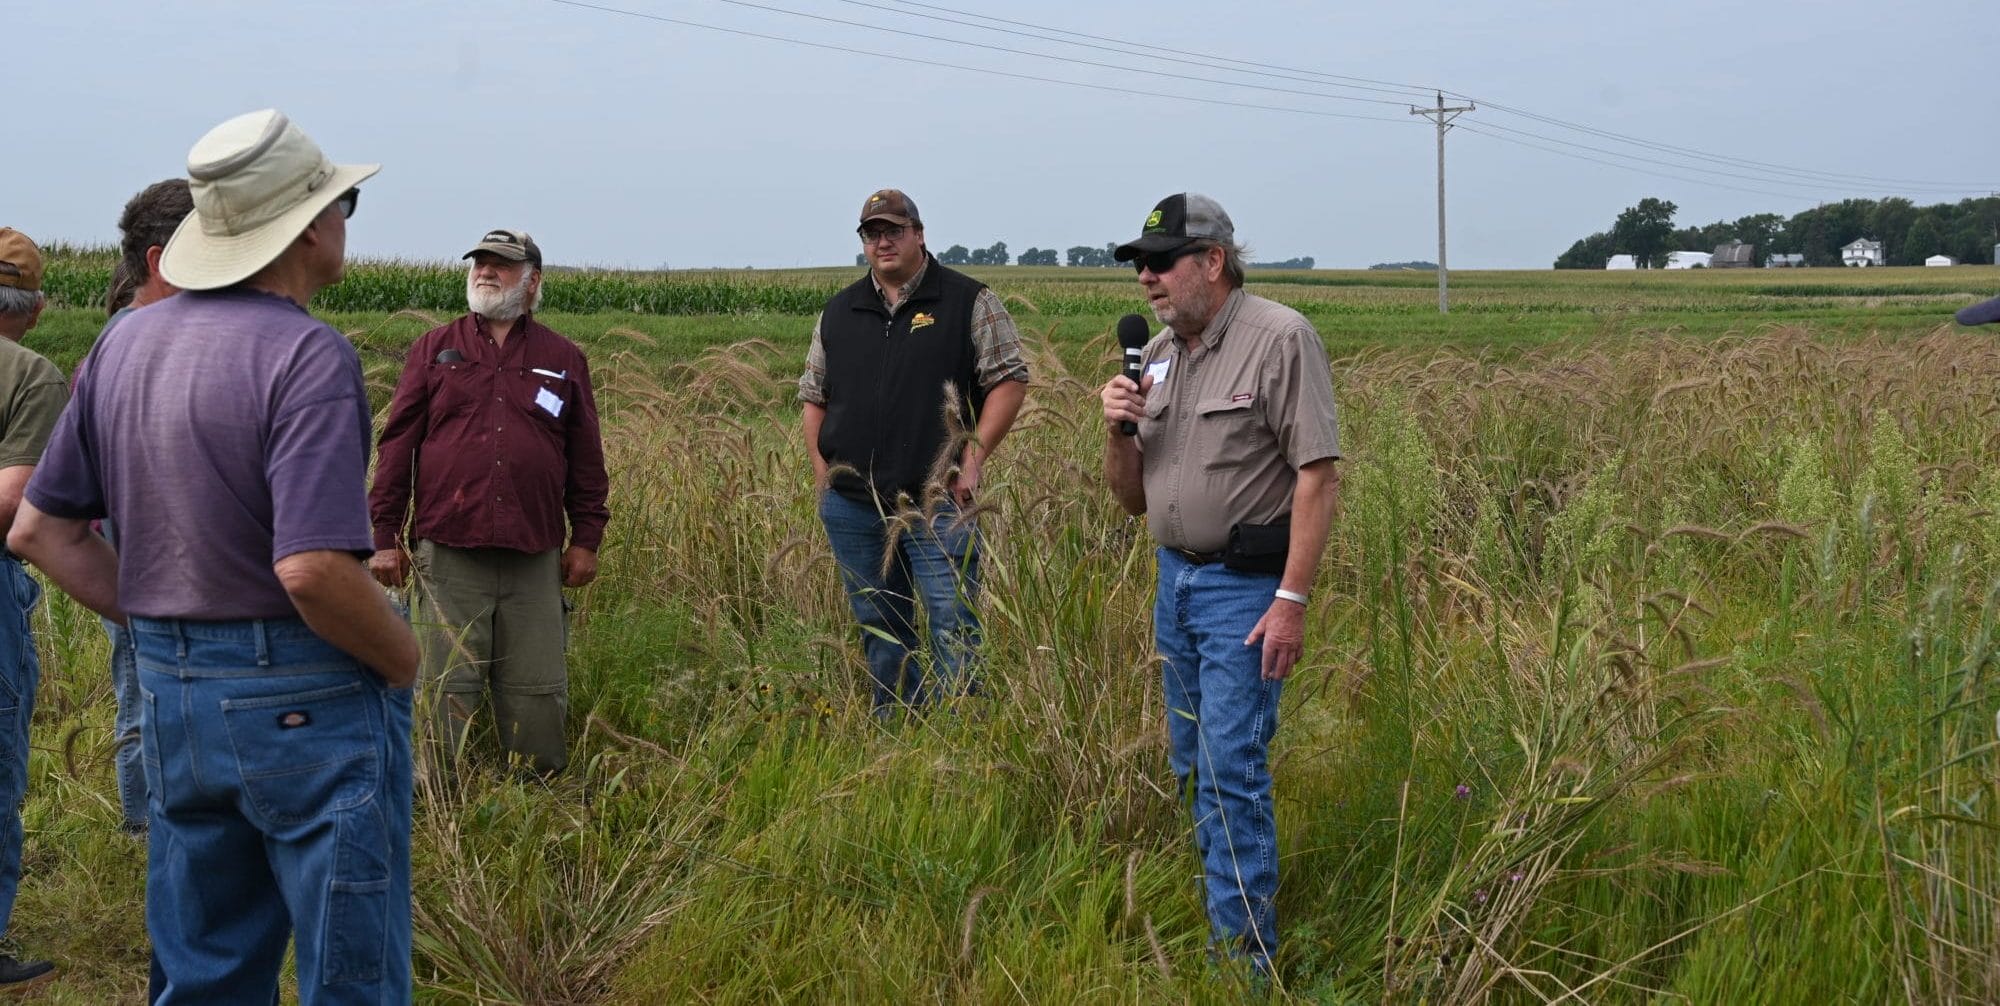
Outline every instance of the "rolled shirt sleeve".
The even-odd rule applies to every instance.
[[[989,389],[1004,381],[1028,382],[1030,378],[1018,329],[998,296],[989,288],[982,288],[974,300],[972,319],[972,339],[976,353],[975,376],[981,389]]]
[[[798,397],[803,402],[822,405],[826,404],[825,385],[825,353],[821,330],[823,314],[816,316],[811,333],[805,368],[798,382]]]

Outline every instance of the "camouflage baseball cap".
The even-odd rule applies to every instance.
[[[1114,254],[1115,261],[1125,262],[1146,254],[1175,250],[1196,240],[1206,239],[1225,244],[1233,243],[1233,225],[1228,215],[1214,199],[1195,193],[1178,193],[1164,198],[1155,206],[1142,225],[1141,237],[1116,247]]]
[[[883,189],[871,194],[864,203],[860,215],[860,223],[865,224],[874,220],[886,220],[900,225],[921,227],[922,223],[916,204],[902,191],[895,189]]]
[[[43,259],[35,243],[25,235],[11,228],[0,227],[0,285],[28,291],[41,291],[44,270]]]

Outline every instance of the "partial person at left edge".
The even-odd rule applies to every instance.
[[[11,522],[68,397],[62,375],[51,362],[20,344],[24,334],[36,325],[47,300],[42,290],[43,260],[34,242],[16,230],[0,227],[0,521]],[[6,936],[19,887],[24,836],[21,809],[28,780],[29,732],[39,675],[39,663],[31,628],[31,613],[39,598],[39,587],[11,551],[0,562],[7,604],[0,605],[0,939]],[[0,953],[0,990],[24,988],[53,978],[54,964],[44,960],[23,960]]]

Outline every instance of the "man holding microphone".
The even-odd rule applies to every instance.
[[[1115,249],[1118,261],[1132,261],[1153,312],[1166,329],[1146,344],[1138,382],[1121,374],[1103,386],[1106,479],[1115,498],[1131,515],[1144,514],[1159,546],[1154,640],[1163,660],[1171,764],[1184,792],[1191,787],[1196,842],[1204,864],[1206,905],[1214,948],[1269,975],[1277,943],[1275,908],[1278,856],[1268,757],[1283,682],[1301,656],[1305,612],[1337,498],[1339,446],[1329,363],[1318,334],[1296,310],[1244,292],[1244,248],[1235,242],[1231,219],[1212,198],[1182,192],[1162,200],[1145,220],[1140,237]]]

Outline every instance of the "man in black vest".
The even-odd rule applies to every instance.
[[[813,466],[821,516],[855,616],[861,625],[877,716],[902,706],[922,707],[939,696],[977,693],[974,659],[981,630],[972,605],[979,583],[978,537],[971,509],[986,461],[1014,423],[1029,379],[1017,330],[997,296],[978,281],[940,265],[927,249],[917,206],[901,191],[886,188],[867,197],[857,228],[871,272],[831,298],[817,321],[800,385],[806,446]],[[931,675],[912,657],[919,646],[914,603],[923,600],[931,642]]]

